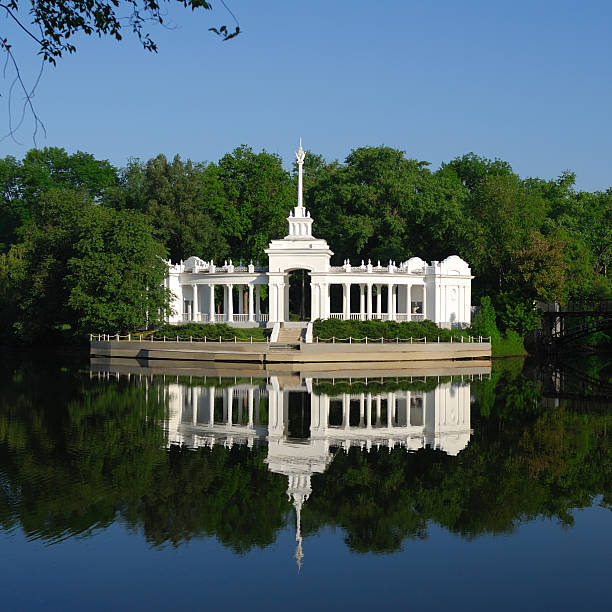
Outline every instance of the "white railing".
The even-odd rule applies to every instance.
[[[209,323],[213,322],[215,323],[228,322],[228,315],[222,313],[214,315],[214,321],[211,321],[211,316],[207,313],[197,313],[191,318],[189,313],[182,313],[179,323],[187,323],[194,322]],[[260,314],[255,314],[253,317],[253,321],[260,322],[267,322],[269,319],[269,314],[265,313]],[[248,314],[233,314],[233,321],[242,322],[249,321]]]
[[[149,343],[154,342],[183,342],[208,344],[223,343],[240,343],[244,344],[265,343],[270,343],[270,338],[258,338],[251,336],[239,340],[237,336],[226,338],[219,336],[206,336],[201,338],[190,336],[170,335],[166,334],[162,335],[149,335],[147,332],[143,334],[129,334],[125,335],[113,334],[90,334],[90,342],[118,342],[123,341]]]
[[[200,338],[173,336],[166,335],[160,336],[141,334],[129,334],[125,335],[113,334],[89,334],[91,342],[96,341],[100,342],[123,341],[152,342],[180,341],[209,343],[222,342],[237,342],[237,336],[232,339],[224,339],[220,337],[210,337]],[[355,337],[339,338],[341,337],[322,338],[317,336],[312,340],[316,343],[381,343],[392,343],[396,344],[403,343],[441,343],[440,336],[427,338],[405,338],[401,339],[397,337],[388,339],[383,337],[377,338],[367,337],[361,338]],[[459,336],[451,336],[449,341],[441,341],[452,343],[491,343],[491,337]],[[249,340],[241,340],[241,342],[277,342],[280,327],[280,323],[275,323],[270,338],[262,340],[255,339],[251,336]]]
[[[378,313],[372,312],[370,318],[373,320],[381,320],[385,321],[390,320],[394,320],[399,322],[412,321],[424,321],[424,314],[397,313],[394,317],[390,317],[388,313]],[[360,313],[350,313],[350,320],[368,320],[368,317],[367,313],[362,314]],[[344,320],[344,313],[330,313],[328,317],[330,319]]]

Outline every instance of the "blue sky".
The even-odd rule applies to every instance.
[[[567,168],[576,172],[579,189],[594,190],[612,187],[612,2],[595,1],[427,1],[269,0],[225,0],[237,16],[243,33],[232,41],[222,42],[206,28],[232,20],[217,2],[215,11],[193,13],[178,7],[169,8],[170,29],[152,28],[160,53],[148,54],[127,33],[122,43],[94,38],[78,38],[78,52],[46,70],[36,95],[36,107],[47,128],[47,139],[39,138],[38,146],[62,146],[69,151],[84,150],[120,166],[130,157],[148,158],[162,152],[199,161],[215,160],[242,143],[281,155],[289,166],[300,135],[305,147],[330,159],[343,159],[354,147],[383,144],[405,150],[409,157],[430,161],[433,167],[469,151],[509,161],[520,175],[554,178]],[[32,79],[39,64],[29,44],[0,16],[0,30],[12,38],[24,77]],[[32,145],[30,124],[19,130],[20,145],[6,139],[0,142],[0,154],[21,157]],[[0,119],[7,128],[6,95],[0,99]],[[10,70],[0,87],[4,95],[11,79]]]

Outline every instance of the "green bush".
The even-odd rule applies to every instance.
[[[527,352],[524,346],[523,338],[515,331],[511,329],[507,329],[503,338],[500,339],[493,343],[492,348],[492,357],[505,357],[526,355]]]
[[[486,337],[490,337],[493,343],[498,342],[502,338],[496,324],[496,313],[494,308],[492,305],[490,297],[486,296],[482,296],[480,304],[480,307],[476,314],[471,328],[472,330],[472,335]]]
[[[440,329],[435,323],[428,320],[421,322],[400,322],[375,320],[365,321],[329,319],[327,320],[316,320],[313,325],[313,338],[347,340],[350,336],[354,340],[367,338],[373,340],[378,340],[383,337],[386,341],[398,338],[402,340],[427,338],[428,341],[436,341],[439,336],[441,342],[449,342],[452,338],[459,341],[461,337],[468,338],[468,332],[461,330]]]
[[[196,340],[200,340],[205,338],[217,340],[220,336],[222,340],[233,340],[235,336],[237,340],[248,341],[252,336],[254,340],[265,340],[267,330],[259,328],[235,328],[223,323],[217,324],[187,323],[179,325],[164,325],[154,332],[155,337],[159,337],[164,335],[170,338],[177,336],[182,339],[191,337]]]

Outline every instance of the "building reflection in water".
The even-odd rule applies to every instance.
[[[470,438],[470,383],[474,376],[489,375],[490,368],[484,367],[452,377],[385,378],[333,381],[304,377],[267,376],[259,381],[240,382],[238,378],[202,379],[202,384],[166,380],[169,408],[167,425],[168,445],[179,445],[193,449],[220,444],[230,448],[235,444],[253,445],[267,442],[267,465],[272,472],[285,475],[288,481],[287,493],[296,510],[296,560],[300,568],[303,555],[300,529],[302,508],[312,492],[311,475],[325,472],[337,451],[357,447],[366,452],[372,449],[403,447],[409,452],[428,447],[454,456],[467,446]],[[344,390],[354,387],[360,392],[335,392],[335,386]],[[420,385],[424,390],[402,390]],[[376,388],[369,393],[368,386]]]

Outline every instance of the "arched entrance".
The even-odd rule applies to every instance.
[[[289,320],[304,321],[310,320],[311,316],[311,286],[310,271],[306,269],[295,269],[288,272],[288,277],[286,282],[289,287]]]

